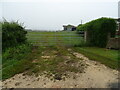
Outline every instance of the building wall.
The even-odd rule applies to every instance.
[[[67,30],[67,27],[64,27],[64,30]]]
[[[68,32],[69,31],[72,31],[72,27],[67,27]]]
[[[72,31],[76,30],[76,27],[70,26],[63,26],[64,28],[64,30],[68,31]]]

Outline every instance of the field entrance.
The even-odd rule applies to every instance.
[[[45,32],[39,31],[29,31],[27,35],[28,41],[32,43],[33,45],[38,46],[53,46],[57,45],[70,46],[77,46],[82,44],[83,42],[83,37],[79,36],[75,31],[68,31],[70,32],[65,31],[53,32],[49,32],[45,31],[47,32],[43,31]]]

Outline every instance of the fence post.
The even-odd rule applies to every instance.
[[[84,34],[84,41],[87,42],[87,31],[85,31]]]

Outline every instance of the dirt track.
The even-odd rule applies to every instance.
[[[87,68],[86,68],[84,73],[76,73],[68,72],[69,76],[70,76],[69,78],[65,78],[65,80],[62,80],[58,81],[60,80],[53,81],[55,80],[51,80],[43,75],[41,76],[36,77],[34,76],[28,76],[23,74],[25,73],[18,74],[11,78],[4,81],[3,82],[3,87],[8,88],[109,88],[118,87],[118,71],[111,69],[102,64],[101,64],[98,62],[90,60],[86,57],[79,53],[75,52],[73,54],[78,58],[83,58],[83,62],[84,62],[88,65]]]

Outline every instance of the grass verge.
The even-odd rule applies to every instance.
[[[24,45],[26,44],[22,45],[21,45],[14,48],[10,48],[6,50],[8,51],[3,52],[3,56],[2,54],[3,57],[2,62],[3,60],[2,65],[2,80],[4,80],[13,76],[16,74],[23,72],[26,70],[28,70],[31,66],[32,68],[32,63],[31,63],[33,59],[33,56],[31,55],[36,55],[32,53],[32,49],[31,45],[26,45],[28,44]]]
[[[92,60],[98,61],[103,64],[104,64],[109,67],[113,69],[118,69],[120,60],[119,59],[118,54],[120,53],[116,50],[107,50],[104,48],[90,47],[75,47],[74,50],[83,54],[87,57]]]

